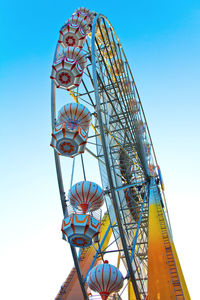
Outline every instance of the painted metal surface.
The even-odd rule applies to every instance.
[[[69,157],[73,157],[81,153],[84,153],[87,141],[87,136],[88,138],[87,132],[84,131],[81,127],[77,125],[72,127],[70,124],[65,122],[56,126],[53,130],[52,134],[52,138],[50,146],[52,146],[58,154],[64,156]]]
[[[189,300],[190,298],[185,283],[184,279],[179,262],[178,262],[173,241],[171,237],[170,233],[160,200],[160,193],[154,179],[152,177],[150,186],[149,209],[149,229],[148,252],[148,299],[158,299],[166,300],[170,299]]]
[[[97,210],[103,205],[104,199],[103,195],[103,191],[99,185],[93,182],[89,181],[81,181],[72,186],[68,194],[69,199],[71,204],[74,208],[79,208],[84,212],[82,213],[91,212]]]
[[[74,88],[80,85],[82,76],[86,65],[85,53],[80,49],[77,47],[67,47],[64,52],[57,57],[53,64],[52,68],[52,72],[50,77],[55,83],[57,88],[61,88],[69,90]]]
[[[123,277],[119,269],[112,265],[107,262],[109,261],[104,261],[104,263],[96,266],[89,272],[87,283],[91,290],[98,292],[101,296],[102,300],[107,300],[108,296],[113,292],[117,292],[122,288],[123,284]]]
[[[58,154],[68,157],[73,157],[81,153],[84,153],[88,136],[88,130],[90,125],[91,119],[91,113],[84,105],[76,103],[70,103],[63,106],[60,110],[58,114],[57,123],[53,130],[52,134],[52,138],[50,146],[51,146],[56,150]]]
[[[62,227],[62,232],[67,236],[68,240],[68,241],[72,246],[79,247],[87,247],[91,245],[93,241],[91,240],[94,239],[98,234],[99,236],[100,228],[100,221],[97,220],[90,215],[84,214],[76,214],[74,213],[63,220]]]
[[[83,47],[88,34],[90,30],[88,25],[86,21],[76,15],[70,18],[65,25],[61,28],[60,33],[58,44],[59,42],[63,48],[71,46],[74,47],[82,48]]]
[[[68,123],[68,127],[72,129],[75,127],[77,127],[80,125],[83,130],[87,132],[89,128],[92,117],[90,112],[87,107],[79,103],[68,103],[61,108],[58,113],[58,119],[57,117],[58,124],[60,123],[64,123],[64,122]]]
[[[80,7],[76,9],[75,14],[86,21],[89,24],[87,25],[92,25],[93,23],[94,18],[95,16],[95,12],[93,12],[87,8],[85,7]]]

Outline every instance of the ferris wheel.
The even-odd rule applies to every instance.
[[[69,242],[75,266],[62,286],[56,299],[99,299],[96,292],[104,299],[190,299],[178,259],[174,245],[164,192],[164,185],[138,91],[122,46],[110,22],[104,15],[93,12],[80,6],[61,28],[52,66],[51,83],[52,136],[51,145],[54,149],[55,161],[62,208],[64,216],[62,227],[63,239]],[[101,182],[91,181],[87,178],[93,178],[93,165],[98,166]],[[71,177],[67,179],[68,191],[64,185],[65,168],[71,169]],[[116,265],[108,264],[110,255],[116,257]],[[76,180],[77,171],[82,179]],[[91,166],[87,168],[89,162]]]

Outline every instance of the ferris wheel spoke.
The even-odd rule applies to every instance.
[[[118,116],[118,114],[115,107],[114,107],[111,99],[106,89],[103,85],[103,83],[99,75],[98,78],[105,92],[107,97],[108,97],[109,102],[112,106],[114,111],[115,111],[115,115]],[[120,103],[119,99],[117,95],[117,91],[116,91],[110,76],[109,77],[110,81],[112,82],[112,86],[115,93],[115,97],[118,99],[118,103]],[[124,119],[127,126],[128,129],[129,127],[129,131],[133,139],[132,133],[130,132],[132,132],[128,123],[125,116],[124,117]],[[123,115],[124,115],[123,109],[122,111],[121,103],[120,105],[120,110]],[[121,124],[121,121],[118,117],[118,119]],[[104,63],[105,61],[103,57]],[[105,65],[107,68],[106,64]]]
[[[117,66],[116,60],[115,57],[113,50],[113,47],[111,47],[112,56],[114,61],[114,65],[111,61],[110,55],[107,50],[107,52],[109,59],[110,64],[115,81],[117,85],[118,90],[120,94],[120,97],[124,106],[124,107],[128,107],[127,94],[125,91],[124,86],[122,83],[121,78],[120,79],[120,83],[118,80],[116,76],[115,71],[113,66],[115,65]],[[117,47],[114,40],[113,36],[112,31],[110,31],[112,36],[112,42],[111,42],[109,37],[108,30],[105,24],[105,20],[103,18],[104,25],[106,29],[107,35],[107,37],[111,45],[112,43],[114,44],[114,48],[117,49]],[[119,59],[117,51],[116,52],[117,57],[119,61]],[[122,74],[122,78],[125,79],[124,76],[123,72]],[[134,126],[134,123],[131,122],[131,125]],[[129,117],[130,119],[130,114],[128,114],[128,119]],[[130,122],[130,120],[129,118],[129,122]],[[130,80],[129,81],[130,83]]]

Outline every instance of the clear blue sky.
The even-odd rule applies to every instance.
[[[49,146],[51,130],[50,117],[50,76],[53,54],[60,28],[78,6],[84,6],[106,15],[114,27],[127,55],[142,101],[166,187],[166,193],[174,236],[175,243],[191,295],[192,300],[199,300],[199,284],[198,275],[200,266],[198,257],[199,247],[197,243],[199,223],[199,174],[200,124],[199,120],[200,108],[199,88],[200,84],[200,5],[199,1],[126,1],[56,1],[4,1],[0,7],[1,56],[0,63],[1,87],[0,91],[1,107],[0,131],[1,141],[1,164],[0,240],[2,252],[0,256],[0,275],[1,285],[0,298],[6,300],[10,299],[49,300],[54,298],[70,270],[72,264],[68,246],[61,240],[60,229],[62,216],[55,171],[53,153]]]

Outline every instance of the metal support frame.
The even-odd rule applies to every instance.
[[[90,61],[85,70],[86,81],[82,80],[82,87],[74,91],[70,93],[76,102],[82,101],[94,108],[93,116],[97,121],[97,125],[93,127],[95,134],[88,137],[90,139],[98,137],[101,141],[95,145],[102,149],[96,154],[88,148],[85,149],[93,157],[98,160],[99,164],[103,165],[106,170],[109,188],[105,187],[105,197],[111,196],[117,222],[116,226],[110,225],[109,229],[112,228],[115,238],[117,244],[120,237],[123,248],[119,247],[116,251],[120,253],[123,252],[128,270],[127,274],[132,282],[137,300],[146,295],[145,285],[147,281],[147,258],[145,256],[145,252],[148,246],[148,196],[147,187],[145,193],[135,192],[130,205],[125,200],[121,201],[119,195],[126,189],[134,189],[140,184],[148,187],[148,174],[146,166],[147,160],[150,164],[150,158],[145,157],[143,143],[149,140],[153,151],[152,156],[157,164],[157,162],[148,127],[138,92],[129,66],[124,52],[111,24],[105,16],[100,14],[95,17],[92,28],[91,49],[86,39],[87,49],[88,53],[87,57]],[[102,242],[84,279],[80,269],[79,260],[75,248],[71,246],[71,250],[78,276],[84,299],[88,299],[87,293],[84,285],[88,274],[99,255],[103,256],[106,253],[113,252],[106,249],[101,252]],[[116,161],[114,158],[117,154],[121,151],[128,156],[129,163],[134,166],[134,175],[130,180],[122,176],[120,160]],[[65,211],[66,199],[63,184],[60,159],[54,150],[56,168],[61,201],[63,212]],[[117,77],[114,71],[113,64],[116,64],[116,59],[122,59],[122,55],[125,64],[126,74],[122,74],[121,78]],[[52,128],[56,126],[55,99],[55,85],[52,80],[51,92]],[[136,114],[130,114],[128,106],[132,97],[139,102],[140,106]],[[126,94],[121,81],[127,77],[132,89],[130,94]],[[103,113],[108,103],[112,108],[112,113],[109,117],[109,121],[103,122],[102,117],[107,117]],[[102,45],[96,42],[95,31],[97,25],[102,35],[103,42]],[[143,136],[139,131],[137,123],[143,119],[147,130]],[[134,221],[132,210],[135,206],[140,213],[138,221]],[[114,43],[114,47],[117,49],[115,57],[111,46],[111,53],[107,52],[110,43]],[[100,26],[101,20],[105,30],[108,41],[106,41]],[[82,153],[81,159],[84,178],[86,181],[86,177]],[[55,60],[60,46],[57,43],[54,59]],[[141,263],[145,267],[146,273],[141,272]],[[107,54],[107,59],[101,54],[103,49]],[[116,184],[119,177],[122,181],[121,184]],[[74,169],[74,160],[72,170],[72,181]],[[108,229],[103,239],[105,239],[109,231]],[[85,91],[80,91],[83,87]],[[98,63],[95,62],[98,57]],[[167,209],[165,201],[165,209]],[[91,142],[91,145],[96,144]]]
[[[97,107],[97,113],[98,117],[101,136],[103,149],[104,151],[104,156],[106,165],[107,173],[110,185],[111,193],[113,201],[113,205],[121,238],[122,243],[127,264],[130,275],[131,281],[132,282],[136,297],[137,300],[140,300],[140,296],[134,273],[133,271],[129,253],[124,235],[124,233],[119,212],[119,209],[114,189],[114,185],[111,173],[110,166],[106,144],[105,138],[104,127],[101,115],[100,108],[100,101],[98,89],[98,85],[96,69],[95,48],[95,26],[99,17],[103,17],[103,15],[97,15],[93,23],[92,34],[92,43],[91,52],[92,56],[93,78],[94,86],[95,90],[95,94]]]
[[[137,228],[135,235],[135,237],[133,243],[132,251],[131,256],[131,262],[133,259],[133,255],[134,257],[136,243],[137,239],[140,226],[141,222],[141,221],[143,214],[144,205],[146,200],[149,187],[149,183],[146,188],[145,194],[143,202],[141,211],[138,223]]]
[[[107,229],[105,234],[99,246],[98,250],[97,250],[93,260],[84,279],[84,282],[86,282],[88,275],[90,271],[93,267],[95,262],[98,257],[99,253],[103,253],[104,252],[100,251],[102,246],[103,246],[104,243],[107,236],[108,235],[111,228],[112,227],[111,224],[110,224]]]

